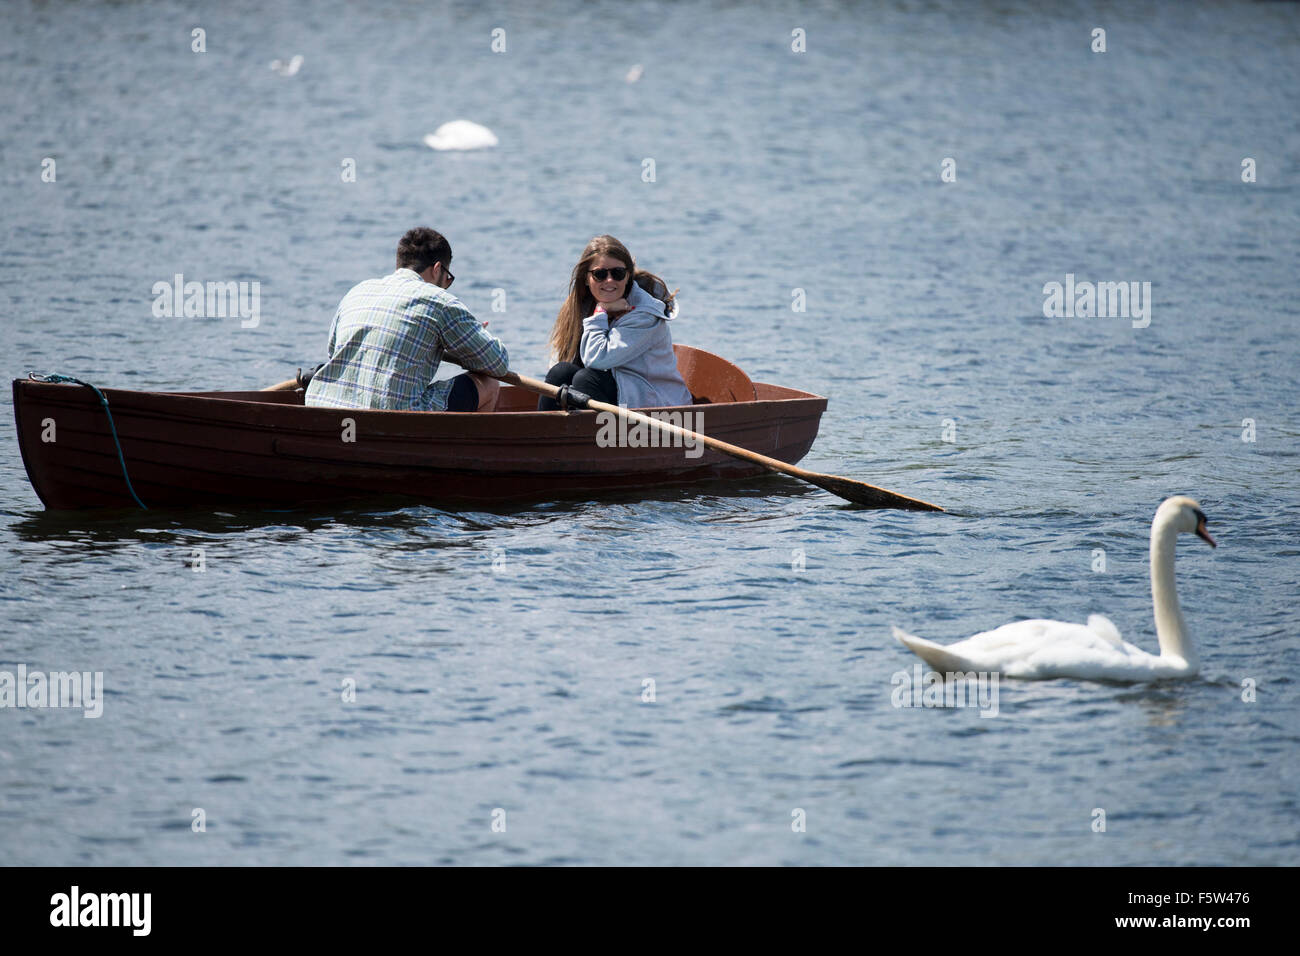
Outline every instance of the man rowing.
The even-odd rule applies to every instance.
[[[305,392],[305,405],[344,408],[431,411],[490,412],[496,408],[500,385],[492,376],[508,372],[508,354],[502,343],[485,329],[456,296],[448,292],[455,278],[449,268],[452,255],[448,241],[434,229],[420,227],[409,230],[398,243],[395,272],[385,277],[367,280],[353,287],[340,302],[329,333],[329,360],[313,374]],[[468,371],[449,380],[433,381],[443,357],[453,360]]]

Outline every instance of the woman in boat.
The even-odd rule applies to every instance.
[[[690,405],[693,398],[679,373],[668,324],[675,298],[661,278],[639,269],[625,246],[611,235],[593,237],[573,270],[569,294],[560,310],[549,340],[554,363],[545,379],[554,386],[568,385],[594,399],[631,408]],[[545,396],[537,403],[540,411],[558,410],[558,402]]]

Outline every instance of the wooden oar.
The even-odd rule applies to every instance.
[[[295,379],[282,382],[275,385],[264,388],[263,391],[279,391],[294,390],[300,387],[298,379]]]
[[[869,507],[924,511],[945,511],[942,507],[853,479],[811,471],[754,452],[623,407],[600,402],[569,388],[566,402],[579,407],[611,413],[632,422],[643,423],[669,433],[692,439],[722,453],[760,465],[770,470],[809,482],[851,502]],[[496,377],[505,382],[559,400],[561,388],[512,372]]]

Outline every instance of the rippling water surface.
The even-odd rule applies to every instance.
[[[1287,864],[1297,857],[1300,453],[1297,269],[1300,264],[1300,16],[1291,4],[1159,5],[1148,11],[997,5],[557,4],[488,11],[473,4],[292,5],[18,4],[0,12],[0,203],[0,347],[11,378],[56,369],[108,386],[154,389],[260,388],[320,359],[333,306],[354,282],[389,270],[395,238],[414,223],[442,228],[455,248],[458,294],[506,340],[518,371],[544,371],[544,341],[574,259],[589,236],[609,230],[683,293],[676,339],[727,355],[758,379],[809,389],[831,400],[807,467],[861,478],[945,504],[949,515],[858,511],[786,478],[474,512],[389,500],[310,510],[45,514],[24,476],[8,394],[0,425],[0,669],[103,671],[105,714],[0,709],[0,858],[9,863]],[[996,719],[972,709],[894,708],[892,675],[913,666],[890,625],[948,642],[1020,617],[1110,615],[1128,639],[1155,651],[1145,550],[1154,507],[1175,492],[1199,498],[1220,548],[1182,539],[1177,581],[1204,662],[1199,679],[1175,684],[1003,683]],[[151,286],[178,273],[202,280],[261,282],[261,321],[154,318]],[[1152,320],[1043,318],[1044,282],[1151,281]],[[483,153],[434,153],[421,137],[458,117],[489,125],[501,144]],[[1107,29],[1107,53],[1089,50],[1095,26]],[[41,182],[42,158],[57,160],[57,182]],[[1256,160],[1258,182],[1241,182],[1242,158]],[[302,54],[294,77],[267,67]],[[191,52],[193,27],[206,29],[206,53]],[[791,52],[792,29],[806,30],[807,52]]]

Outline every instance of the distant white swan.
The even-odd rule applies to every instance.
[[[1155,513],[1150,540],[1150,578],[1160,655],[1153,655],[1123,640],[1113,622],[1101,615],[1091,615],[1086,625],[1039,619],[1014,622],[945,647],[893,628],[894,636],[938,672],[996,671],[1008,677],[1027,679],[1070,678],[1119,681],[1138,681],[1192,677],[1198,672],[1199,660],[1178,604],[1174,571],[1176,538],[1179,533],[1194,533],[1213,547],[1217,545],[1206,529],[1206,517],[1195,500],[1178,495],[1163,502]]]
[[[434,133],[425,135],[423,142],[434,150],[470,150],[491,147],[498,144],[498,139],[494,133],[485,126],[466,120],[456,120],[441,125]]]
[[[304,57],[300,54],[296,54],[286,63],[278,59],[271,61],[270,68],[282,76],[293,76],[299,71],[304,61]]]

